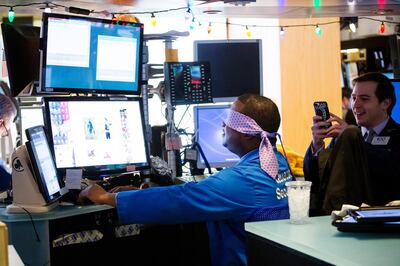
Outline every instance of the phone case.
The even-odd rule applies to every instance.
[[[330,115],[327,102],[323,101],[317,101],[319,102],[314,102],[314,104],[315,114],[322,117],[322,120],[325,121],[328,119],[329,119]],[[324,126],[325,129],[327,129],[332,126],[332,123],[327,124],[329,125]]]
[[[322,117],[322,118],[325,122],[330,116],[327,102],[323,101],[318,101],[320,102],[314,102],[314,104],[315,114]]]

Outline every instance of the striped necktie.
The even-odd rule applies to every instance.
[[[373,139],[376,134],[374,130],[372,129],[370,130],[369,131],[365,139],[365,140],[367,143],[371,143]]]

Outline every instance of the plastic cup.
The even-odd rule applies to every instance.
[[[286,183],[289,206],[290,219],[290,223],[297,224],[304,224],[308,222],[309,213],[310,197],[310,190],[312,182],[308,181],[290,181]]]

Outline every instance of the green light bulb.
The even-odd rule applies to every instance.
[[[8,19],[10,23],[12,23],[15,17],[15,13],[11,7],[8,13]]]
[[[315,32],[318,37],[321,37],[322,35],[322,30],[319,26],[318,24],[315,29]]]
[[[319,10],[321,7],[321,0],[314,0],[313,3],[314,8],[317,10]]]

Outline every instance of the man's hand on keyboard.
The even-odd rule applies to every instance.
[[[94,203],[99,204],[107,204],[115,207],[116,202],[115,199],[115,193],[111,193],[107,192],[100,186],[96,184],[92,184],[94,185],[90,185],[86,188],[80,192],[78,201],[83,202],[88,199]]]

